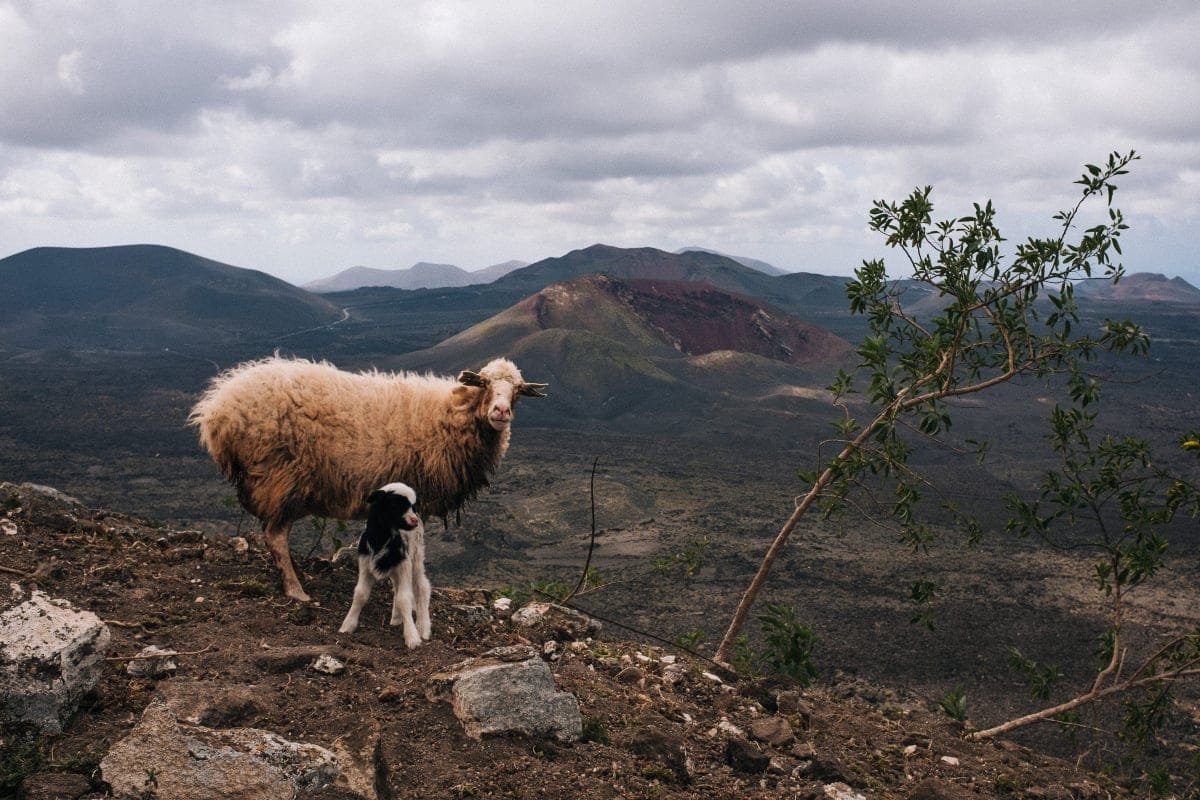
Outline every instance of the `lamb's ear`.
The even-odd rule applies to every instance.
[[[520,395],[535,397],[546,397],[545,390],[549,384],[543,383],[535,383],[523,382],[516,392]]]
[[[468,386],[474,386],[483,388],[487,386],[487,380],[477,373],[464,370],[458,375],[458,382]]]
[[[373,503],[379,500],[385,494],[382,490],[376,489],[368,496],[367,501],[369,503]]]

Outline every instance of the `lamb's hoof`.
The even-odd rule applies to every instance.
[[[311,597],[300,588],[285,589],[285,595],[294,600],[301,602],[311,602]]]
[[[357,625],[350,625],[344,624],[339,628],[338,633],[345,634],[350,634],[355,632],[357,628]]]
[[[406,638],[405,642],[408,649],[414,649],[422,644],[422,642],[419,638],[410,640],[411,639]]]

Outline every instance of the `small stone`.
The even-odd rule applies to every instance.
[[[243,537],[232,537],[229,541],[233,552],[239,554],[248,552],[249,548],[249,543],[247,539]]]
[[[400,701],[403,696],[403,691],[395,686],[387,686],[380,690],[376,699],[383,703],[395,703]]]
[[[748,727],[748,732],[752,738],[777,748],[790,744],[795,738],[791,725],[787,720],[781,717],[767,717],[752,721]]]
[[[126,672],[132,677],[142,679],[160,679],[175,673],[178,668],[178,664],[175,658],[178,654],[175,650],[162,649],[152,645],[143,648],[138,657],[129,661],[126,666]]]
[[[903,753],[905,757],[911,757],[915,755],[918,750],[918,746],[914,744],[910,744],[903,749]]]
[[[796,758],[802,760],[811,759],[816,756],[816,751],[814,745],[808,741],[801,743],[796,743],[791,749],[791,755]]]
[[[715,674],[711,672],[707,671],[702,671],[702,676],[707,679],[718,684],[722,684],[723,682],[721,678]]]
[[[851,787],[844,783],[840,782],[824,785],[824,795],[832,800],[866,800],[863,795],[854,791]]]
[[[942,756],[940,760],[944,763],[951,766],[957,766],[961,763],[958,758],[951,756]]]
[[[470,622],[482,622],[487,621],[490,615],[486,607],[480,605],[466,604],[456,604],[449,607],[452,612]]]
[[[11,536],[19,534],[18,528],[15,522],[9,519],[0,520],[0,534]]]
[[[732,723],[727,719],[723,718],[718,724],[717,729],[722,732],[734,737],[744,737],[745,735],[744,731],[740,728]]]
[[[512,614],[513,599],[509,597],[496,597],[492,602],[492,609],[494,614],[501,618],[506,618]]]
[[[345,663],[334,657],[328,654],[323,654],[316,659],[311,665],[311,669],[319,673],[330,675],[337,675],[341,674],[345,671],[346,667]]]
[[[664,686],[673,687],[682,682],[686,677],[686,670],[680,665],[672,663],[664,667],[662,674],[662,679]]]

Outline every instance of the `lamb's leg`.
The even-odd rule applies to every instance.
[[[413,618],[413,587],[412,560],[407,558],[391,571],[391,578],[394,589],[393,607],[390,624],[394,626],[402,624],[406,646],[413,649],[421,644],[421,638]]]
[[[359,622],[359,617],[362,609],[368,600],[376,580],[369,567],[369,558],[360,556],[358,560],[359,567],[358,572],[358,578],[353,595],[352,605],[339,629],[339,633],[352,633],[357,629]]]
[[[288,545],[288,538],[292,523],[284,524],[264,524],[264,537],[268,548],[278,569],[281,573],[285,596],[301,601],[309,602],[310,598],[305,592],[295,572]]]
[[[431,627],[429,611],[430,605],[431,584],[427,578],[424,569],[423,559],[413,558],[413,576],[416,616],[416,622],[421,638],[427,641],[431,636]]]

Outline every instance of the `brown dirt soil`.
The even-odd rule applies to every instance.
[[[556,684],[579,699],[587,741],[565,744],[514,737],[469,739],[447,705],[426,700],[425,683],[436,671],[497,646],[529,642],[544,651],[554,632],[530,633],[490,614],[464,614],[462,604],[487,604],[489,592],[434,589],[432,642],[410,652],[386,622],[390,590],[378,587],[355,635],[337,634],[354,583],[352,558],[337,564],[316,557],[300,564],[313,604],[299,604],[280,599],[276,575],[260,545],[238,553],[228,538],[210,538],[105,511],[35,521],[15,513],[18,533],[0,536],[0,578],[31,584],[99,615],[111,628],[110,669],[63,735],[33,741],[9,730],[0,738],[1,797],[32,773],[65,772],[86,776],[96,797],[105,790],[97,766],[109,747],[128,733],[156,692],[167,682],[203,681],[252,690],[253,701],[220,723],[268,729],[288,738],[327,746],[365,725],[379,726],[390,792],[396,798],[825,798],[844,783],[847,797],[888,798],[1060,797],[1105,798],[1129,796],[1122,787],[1009,742],[966,743],[952,723],[914,697],[847,678],[802,691],[801,705],[777,709],[778,684],[726,675],[720,682],[703,674],[714,666],[679,654],[684,676],[675,686],[663,680],[661,649],[605,637],[551,645],[550,661]],[[743,755],[765,754],[764,767],[732,766],[726,722],[746,732],[757,719],[785,717],[796,737],[778,747],[750,741]],[[177,675],[159,682],[131,679],[124,670],[128,659],[150,643],[180,652]],[[326,649],[344,657],[349,669],[336,677],[309,670],[312,652]],[[691,767],[684,776],[661,745],[663,740],[681,742]]]

